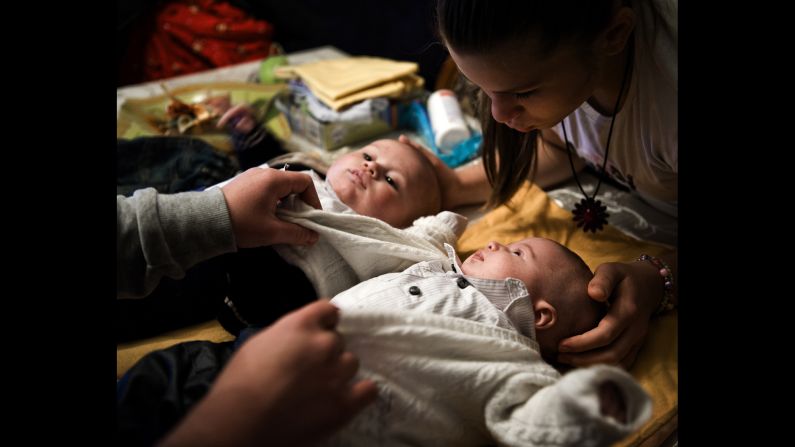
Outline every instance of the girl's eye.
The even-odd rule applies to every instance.
[[[536,92],[532,91],[526,91],[528,92],[515,93],[514,96],[519,99],[522,99],[530,97],[530,96]]]
[[[396,182],[389,176],[385,176],[385,179],[389,185],[390,184],[394,189],[398,189]]]
[[[372,158],[368,155],[370,154],[364,153],[363,152],[363,156],[366,161],[372,161]]]

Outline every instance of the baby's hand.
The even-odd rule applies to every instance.
[[[599,385],[599,393],[600,413],[604,416],[612,417],[614,419],[619,423],[626,424],[627,420],[626,409],[626,404],[620,389],[613,381],[606,381]]]
[[[231,132],[232,131],[243,134],[248,134],[256,127],[256,119],[254,110],[247,105],[241,104],[230,108],[224,113],[218,121],[217,125],[218,129],[227,126]]]
[[[230,95],[226,94],[223,95],[211,96],[200,103],[214,111],[214,115],[220,115],[227,111],[231,106],[231,100]]]

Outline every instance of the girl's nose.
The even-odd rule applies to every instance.
[[[501,95],[495,95],[490,99],[492,100],[491,109],[492,114],[495,120],[501,123],[509,123],[521,113],[522,107],[509,95]]]

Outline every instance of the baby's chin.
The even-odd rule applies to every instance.
[[[339,194],[338,190],[340,182],[339,181],[339,174],[338,176],[336,172],[332,172],[331,169],[327,174],[326,178],[326,182],[330,185],[335,192],[335,193]]]
[[[334,192],[338,199],[347,205],[351,207],[351,187],[345,187],[351,185],[346,185],[343,181],[339,181],[339,179],[327,177],[327,181],[331,188]]]

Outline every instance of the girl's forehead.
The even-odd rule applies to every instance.
[[[465,77],[482,88],[492,92],[499,92],[515,90],[531,82],[535,76],[532,69],[531,64],[526,64],[528,56],[518,55],[476,54],[456,54],[451,49],[451,54],[459,69]]]
[[[555,51],[548,55],[543,55],[539,52],[534,50],[532,45],[523,46],[517,43],[505,43],[492,51],[479,53],[457,52],[454,48],[450,48],[451,56],[464,76],[485,90],[496,93],[514,92],[524,90],[547,81],[561,72],[570,69],[577,50],[572,46],[560,44]]]

